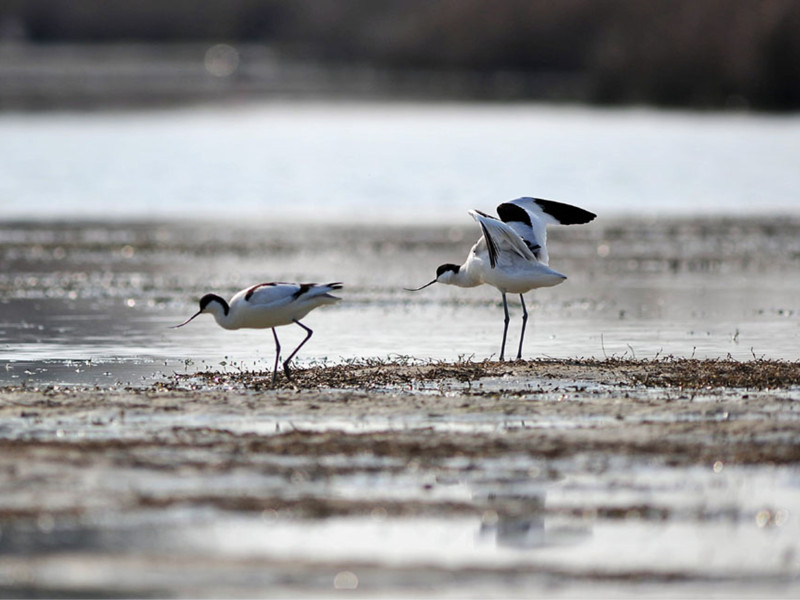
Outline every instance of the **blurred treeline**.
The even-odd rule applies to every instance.
[[[490,87],[505,97],[542,97],[604,103],[647,103],[670,106],[739,107],[786,110],[800,108],[800,0],[237,0],[4,0],[0,8],[0,39],[13,37],[28,44],[140,42],[158,44],[195,42],[264,44],[280,59],[313,61],[334,66],[355,65],[392,72],[469,73],[473,76],[506,77],[510,85]]]

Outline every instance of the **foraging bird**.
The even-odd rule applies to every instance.
[[[546,246],[546,225],[551,224],[571,225],[588,223],[595,218],[595,214],[580,208],[559,202],[528,197],[523,197],[498,205],[497,210],[499,219],[476,210],[470,210],[469,214],[480,224],[482,235],[472,249],[463,265],[445,264],[438,267],[435,280],[411,291],[418,291],[436,282],[463,287],[473,287],[486,283],[498,289],[502,295],[505,317],[500,359],[504,361],[504,355],[509,319],[506,293],[519,294],[523,312],[521,332],[517,360],[521,359],[523,342],[528,317],[523,294],[533,289],[558,285],[565,280],[566,276],[548,267],[549,257]]]
[[[342,288],[341,282],[324,284],[302,283],[269,282],[255,285],[236,293],[229,303],[219,296],[211,293],[204,295],[200,301],[200,310],[184,322],[174,327],[182,327],[201,314],[210,312],[221,327],[232,330],[241,328],[272,329],[276,347],[276,353],[272,381],[275,382],[281,348],[275,328],[279,326],[295,323],[306,331],[307,335],[282,364],[286,377],[291,380],[289,364],[292,359],[312,335],[313,331],[298,320],[304,317],[312,310],[323,305],[335,303],[341,299],[328,293]]]

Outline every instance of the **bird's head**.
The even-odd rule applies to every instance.
[[[441,265],[437,268],[435,279],[424,285],[418,288],[413,289],[405,288],[408,291],[418,291],[427,287],[435,283],[451,284],[453,279],[458,273],[460,269],[459,265],[449,263]]]
[[[184,326],[201,314],[206,313],[215,313],[221,311],[227,314],[229,308],[227,302],[222,298],[215,294],[208,293],[202,297],[199,302],[199,311],[182,323],[172,327],[176,328]]]

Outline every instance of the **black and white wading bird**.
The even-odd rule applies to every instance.
[[[311,311],[320,306],[335,303],[341,299],[329,293],[342,288],[341,282],[323,284],[272,282],[258,284],[236,293],[229,303],[221,297],[212,293],[204,295],[199,302],[200,310],[184,322],[174,327],[182,327],[201,314],[211,313],[220,327],[231,330],[246,328],[262,329],[271,328],[275,339],[276,353],[272,381],[275,382],[280,354],[280,345],[275,328],[284,325],[295,323],[306,331],[307,335],[282,364],[287,379],[291,379],[289,365],[292,359],[313,334],[312,330],[299,321]]]
[[[463,265],[445,264],[438,267],[435,279],[427,284],[408,291],[418,291],[436,282],[463,287],[473,287],[486,283],[501,291],[505,316],[500,361],[504,360],[504,356],[509,320],[509,316],[506,293],[519,294],[523,312],[522,323],[517,359],[521,359],[524,335],[528,316],[523,295],[533,289],[558,285],[565,280],[566,276],[548,267],[549,258],[546,246],[546,225],[551,224],[571,225],[588,223],[597,216],[593,213],[574,206],[558,202],[528,197],[523,197],[498,205],[497,210],[499,219],[476,210],[470,210],[469,214],[480,224],[482,235],[472,249]]]

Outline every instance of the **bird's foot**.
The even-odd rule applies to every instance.
[[[293,381],[292,377],[290,373],[290,369],[288,365],[288,360],[287,362],[283,364],[284,373],[288,381],[292,382]]]

